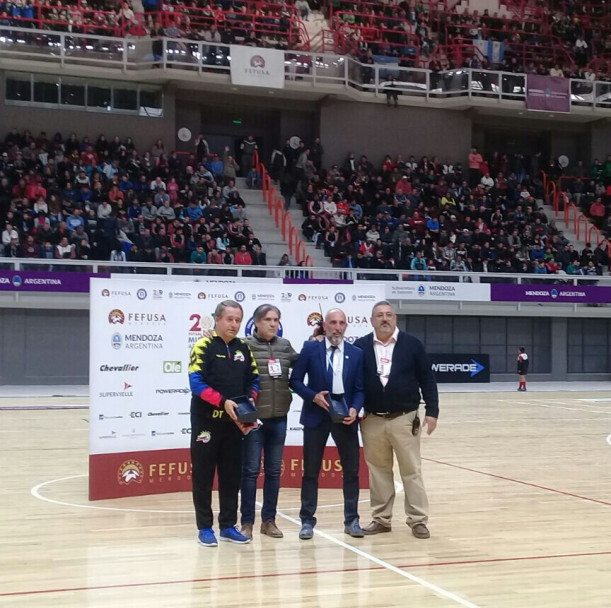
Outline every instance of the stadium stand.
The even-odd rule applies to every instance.
[[[2,247],[4,256],[18,258],[52,257],[66,259],[159,262],[181,262],[225,264],[256,264],[261,243],[250,228],[244,201],[235,185],[236,170],[240,169],[227,148],[221,156],[203,153],[199,161],[194,154],[184,159],[173,152],[167,153],[162,141],[158,140],[151,150],[140,154],[130,138],[109,140],[102,134],[94,140],[72,134],[65,139],[59,132],[49,139],[43,131],[35,139],[29,131],[21,133],[11,129],[0,147],[0,220],[3,226]]]

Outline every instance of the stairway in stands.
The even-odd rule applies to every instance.
[[[276,227],[273,216],[269,214],[267,204],[263,201],[262,190],[248,189],[244,178],[238,178],[236,185],[246,205],[246,211],[249,223],[256,237],[261,241],[263,250],[266,254],[268,266],[277,265],[284,253],[289,254],[288,244],[282,238],[282,230]],[[307,252],[312,258],[314,267],[330,267],[330,261],[324,255],[322,250],[316,250],[314,244],[305,242]],[[301,236],[300,227],[304,219],[301,209],[297,209],[294,205],[290,211],[294,226],[298,228]],[[295,263],[294,257],[291,256],[291,264]]]
[[[322,12],[318,11],[312,11],[309,16],[309,19],[306,21],[302,19],[302,22],[308,34],[310,42],[310,51],[313,52],[329,52],[330,49],[325,47],[323,39],[324,32],[329,30],[330,27]]]

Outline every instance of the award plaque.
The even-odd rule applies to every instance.
[[[327,394],[326,399],[329,405],[329,413],[333,422],[338,423],[343,422],[343,419],[349,416],[349,409],[347,404],[343,395]]]
[[[257,411],[255,406],[247,396],[243,395],[230,399],[238,405],[237,412],[238,421],[245,423],[252,423],[257,421]]]

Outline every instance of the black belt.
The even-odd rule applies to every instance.
[[[399,411],[395,412],[372,412],[370,413],[374,415],[388,420],[391,420],[404,415],[411,413],[411,411]]]

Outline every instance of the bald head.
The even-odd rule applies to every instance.
[[[345,313],[341,310],[336,308],[328,311],[325,316],[324,323],[324,328],[327,339],[328,338],[332,345],[337,346],[342,342],[347,326],[347,321]]]

